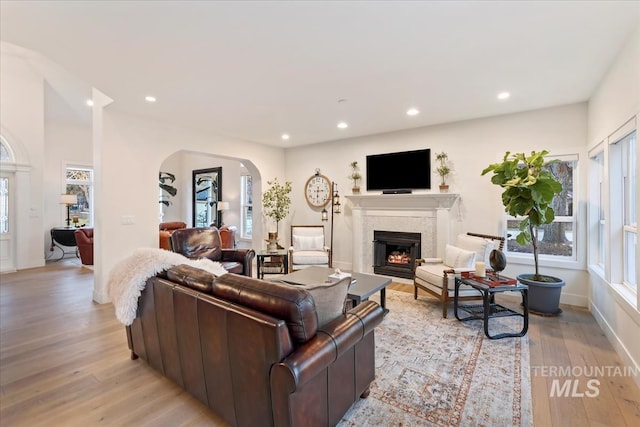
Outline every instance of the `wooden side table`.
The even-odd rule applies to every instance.
[[[518,282],[516,284],[508,285],[490,286],[477,280],[472,277],[456,277],[455,281],[454,304],[454,313],[457,320],[464,321],[478,319],[483,320],[485,335],[491,339],[497,339],[509,337],[522,337],[527,333],[528,327],[528,287]],[[510,316],[519,316],[523,318],[523,326],[521,331],[512,333],[502,333],[494,335],[490,335],[489,330],[489,319]],[[495,294],[504,292],[520,292],[522,299],[522,305],[523,309],[522,313],[513,310],[496,303],[495,302]],[[459,293],[459,289],[462,284],[472,287],[480,292],[483,300],[483,304],[458,304]],[[467,312],[469,316],[462,318],[459,315],[459,308]],[[502,279],[510,279],[505,277],[501,276]]]
[[[264,279],[264,274],[288,274],[288,250],[269,251],[263,250],[256,252],[257,264],[257,278]]]

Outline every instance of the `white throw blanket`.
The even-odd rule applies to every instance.
[[[227,273],[220,263],[205,259],[191,260],[180,254],[162,249],[150,248],[139,248],[134,251],[132,255],[117,263],[110,272],[107,286],[110,297],[115,307],[117,319],[125,325],[131,325],[136,317],[138,299],[146,284],[146,280],[160,272],[176,265],[185,264],[208,271],[216,276],[220,276]]]

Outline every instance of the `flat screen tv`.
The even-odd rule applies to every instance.
[[[368,191],[381,191],[384,193],[409,193],[413,190],[420,189],[431,189],[431,174],[430,149],[422,149],[420,150],[398,152],[370,155],[366,156],[366,186]]]

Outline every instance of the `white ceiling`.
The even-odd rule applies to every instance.
[[[483,1],[415,2],[357,1],[347,2],[277,1],[244,2],[202,1],[0,1],[0,40],[37,51],[115,100],[114,108],[174,123],[260,143],[288,147],[578,102],[587,100],[639,22],[640,1],[569,1],[505,2]],[[508,101],[497,101],[496,94],[505,89],[513,94]],[[419,108],[420,114],[411,118],[404,113],[410,107]],[[145,103],[143,96],[151,94],[159,100],[154,104]],[[342,119],[351,126],[343,131],[335,126]],[[288,142],[279,137],[285,132],[292,136]]]

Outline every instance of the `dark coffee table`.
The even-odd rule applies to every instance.
[[[362,301],[366,301],[370,296],[379,291],[380,293],[380,304],[386,314],[388,311],[385,304],[386,294],[386,287],[391,283],[391,279],[383,276],[360,273],[352,273],[352,279],[356,279],[356,283],[351,285],[348,290],[348,298],[353,301],[354,305],[359,305]],[[277,280],[296,285],[307,285],[328,282],[328,276],[334,273],[334,269],[326,267],[309,267],[280,277]]]

